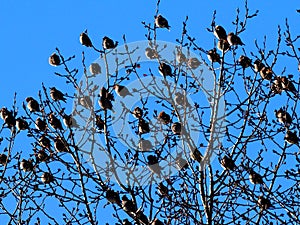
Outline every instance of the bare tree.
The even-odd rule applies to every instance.
[[[73,68],[71,62],[77,62],[75,56],[65,57],[58,48],[49,58],[49,64],[58,68],[56,74],[71,87],[65,91],[43,85],[37,96],[27,97],[21,105],[14,100],[12,106],[3,107],[0,112],[3,123],[1,128],[0,181],[0,223],[15,224],[102,224],[102,211],[111,213],[112,224],[300,224],[300,209],[299,184],[300,176],[298,103],[299,99],[299,79],[289,73],[300,69],[299,40],[286,19],[285,27],[278,26],[277,43],[268,43],[265,35],[263,43],[253,42],[256,51],[248,52],[246,42],[240,38],[246,30],[248,21],[258,15],[258,11],[251,12],[246,1],[244,9],[238,9],[233,31],[227,30],[225,25],[218,25],[217,13],[213,12],[212,20],[206,31],[211,33],[211,49],[204,49],[196,38],[190,35],[188,28],[188,16],[182,24],[182,33],[175,43],[161,42],[157,30],[172,30],[172,22],[160,14],[160,0],[158,0],[153,21],[143,22],[146,40],[128,44],[125,35],[117,41],[104,36],[102,42],[91,40],[86,30],[80,34],[80,41],[85,50],[93,52],[98,59],[87,66],[85,51],[81,56],[78,68]],[[20,137],[31,144],[31,150],[14,148]],[[279,61],[285,62],[284,69],[277,65]]]

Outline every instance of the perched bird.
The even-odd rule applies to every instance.
[[[1,118],[4,120],[6,119],[4,118],[10,114],[12,115],[12,112],[7,109],[8,108],[3,107],[2,109],[1,107],[0,114]]]
[[[121,204],[123,209],[127,212],[132,213],[136,213],[137,209],[135,203],[134,205],[133,201],[128,199],[126,195],[125,194],[122,198]]]
[[[163,16],[159,14],[159,15],[156,16],[155,21],[155,25],[160,28],[168,28],[166,29],[170,30],[170,27],[166,18],[163,17]]]
[[[57,152],[68,152],[69,150],[68,146],[69,148],[69,146],[67,142],[62,138],[58,136],[56,136],[54,140],[54,147]]]
[[[190,68],[193,69],[193,70],[198,68],[201,64],[201,63],[197,58],[193,57],[194,58],[189,58],[187,63]]]
[[[162,168],[161,167],[159,164],[158,159],[157,157],[153,155],[149,155],[148,157],[147,155],[147,160],[148,160],[147,164],[149,169],[150,169],[152,173],[154,173],[160,176]]]
[[[19,131],[28,129],[29,127],[29,125],[27,121],[21,118],[17,118],[16,121],[16,126]]]
[[[127,87],[121,85],[115,84],[113,87],[116,93],[120,96],[124,98],[126,96],[133,96],[132,92],[131,94]]]
[[[119,204],[121,203],[120,197],[118,192],[113,191],[115,190],[108,189],[106,192],[106,198],[109,202]]]
[[[51,87],[50,90],[50,98],[51,96],[52,100],[57,101],[62,101],[66,103],[66,98],[65,98],[63,93],[55,88],[56,87]]]
[[[78,100],[79,105],[80,105],[87,109],[91,109],[93,107],[93,103],[91,97],[86,95],[79,97]]]
[[[93,47],[93,45],[90,39],[87,34],[87,30],[86,30],[80,34],[80,43],[84,46],[89,47]]]
[[[269,67],[264,67],[260,70],[260,74],[263,79],[267,80],[271,80],[272,78],[273,72],[271,68]]]
[[[158,184],[158,191],[161,196],[161,197],[165,197],[169,195],[169,191],[167,187],[166,187],[162,182]]]
[[[231,46],[244,45],[244,44],[238,36],[232,32],[230,32],[227,37],[227,40],[230,45]]]
[[[105,97],[102,97],[102,95],[98,101],[99,106],[104,110],[112,110],[110,111],[114,112],[113,107],[111,100],[110,100]]]
[[[230,49],[230,46],[227,40],[225,39],[220,39],[218,42],[217,46],[219,50],[225,53],[226,52]]]
[[[201,163],[202,159],[202,156],[199,150],[197,149],[199,148],[195,148],[194,151],[190,151],[190,155],[191,159],[200,163]]]
[[[147,151],[151,150],[153,147],[152,143],[148,140],[142,139],[140,140],[138,145],[140,150],[144,152]]]
[[[181,123],[180,122],[176,122],[171,125],[171,129],[173,133],[173,134],[177,135],[181,135],[182,129]]]
[[[164,225],[164,223],[162,222],[157,218],[155,219],[154,220],[151,224],[152,225]]]
[[[252,60],[246,56],[242,55],[241,55],[239,59],[239,64],[243,67],[241,68],[245,69],[249,67],[252,66]]]
[[[150,128],[149,123],[145,121],[145,120],[141,118],[140,120],[139,118],[138,129],[140,136],[141,134],[145,134],[150,132]]]
[[[59,66],[61,62],[59,55],[58,55],[55,53],[53,53],[49,58],[49,64],[52,66]]]
[[[57,130],[57,129],[59,130],[63,130],[63,128],[60,120],[52,113],[51,112],[48,116],[49,123],[53,129]]]
[[[226,40],[227,38],[227,34],[225,30],[222,26],[218,25],[217,25],[214,30],[214,35],[218,38],[216,39],[222,40]]]
[[[143,110],[139,107],[135,107],[135,108],[132,113],[134,117],[138,119],[142,118],[143,114]]]
[[[296,131],[293,132],[289,130],[286,132],[285,138],[284,136],[285,141],[286,141],[291,144],[295,144],[298,145],[299,141],[299,139],[297,135]]]
[[[270,87],[273,93],[276,94],[281,94],[283,90],[281,77],[277,76],[276,76],[272,84],[271,83],[271,87]]]
[[[104,38],[103,36],[102,45],[105,50],[106,48],[106,50],[115,48],[118,44],[118,42],[113,43],[115,42],[114,41],[108,37],[106,35]]]
[[[185,62],[186,62],[187,59],[186,58],[185,54],[183,54],[181,50],[178,49],[177,52],[176,57],[176,61],[180,64],[181,64]]]
[[[101,73],[101,68],[99,64],[97,63],[91,63],[90,67],[89,65],[89,70],[92,75],[96,75]]]
[[[39,103],[35,99],[31,97],[28,97],[25,99],[27,103],[27,108],[28,108],[30,112],[40,112],[40,108]]]
[[[22,161],[20,163],[20,169],[24,171],[25,172],[29,172],[33,171],[33,164],[31,159],[27,160],[26,159],[22,159]]]
[[[79,125],[78,125],[76,120],[75,119],[71,114],[69,115],[65,115],[67,114],[63,115],[63,122],[66,127],[70,128],[72,127],[79,128]]]
[[[41,147],[49,149],[50,147],[50,141],[47,137],[46,138],[44,134],[43,136],[41,136],[40,140],[39,138],[39,143]]]
[[[104,87],[103,86],[100,90],[100,96],[106,98],[111,101],[114,101],[114,97],[112,93],[111,93]]]
[[[281,83],[284,90],[289,91],[293,93],[297,93],[297,90],[294,85],[292,81],[287,78],[288,77],[283,76],[282,78],[281,76]]]
[[[176,92],[175,95],[175,96],[174,100],[176,104],[181,106],[190,107],[190,105],[185,95],[180,92]]]
[[[221,161],[221,165],[224,169],[229,170],[233,170],[237,167],[236,166],[233,160],[229,157],[225,155],[222,159]]]
[[[48,161],[49,157],[48,155],[44,150],[40,150],[37,154],[36,157],[39,163],[40,162],[44,162]]]
[[[285,125],[285,127],[289,127],[292,123],[292,118],[290,114],[282,108],[281,108],[278,110],[273,111],[275,112],[275,115],[279,122]]]
[[[260,208],[265,210],[270,208],[271,206],[272,208],[272,205],[269,199],[266,198],[262,196],[259,196],[258,198],[258,202],[257,202]]]
[[[7,155],[4,154],[0,154],[0,164],[4,166],[6,165],[7,161]]]
[[[251,169],[250,168],[249,175],[249,179],[252,184],[263,184],[263,179],[261,175]]]
[[[5,117],[4,121],[6,125],[10,128],[14,127],[16,124],[16,120],[12,113],[10,114],[9,114]]]
[[[148,218],[142,211],[138,210],[136,213],[136,218],[139,220],[140,224],[149,224],[149,222]]]
[[[207,54],[208,59],[213,63],[216,62],[221,63],[221,59],[219,54],[217,53],[215,48],[210,50],[209,50]]]
[[[168,125],[166,124],[170,123],[171,119],[170,115],[166,113],[163,111],[161,111],[158,116],[158,118],[163,124]]]
[[[155,49],[153,49],[149,47],[148,46],[145,50],[145,56],[149,59],[154,59],[158,58],[158,54]]]
[[[122,223],[122,225],[132,225],[132,224],[131,221],[130,223],[128,219],[124,219]]]
[[[264,62],[263,64],[260,60],[256,59],[254,62],[254,66],[253,64],[254,68],[254,70],[257,72],[259,72],[265,67]]]
[[[46,131],[47,127],[47,123],[45,121],[38,117],[35,122],[35,126],[37,130],[38,129],[40,131]]]
[[[158,66],[159,72],[163,77],[170,76],[170,77],[174,76],[172,72],[171,66],[163,62],[164,63],[160,63],[159,68]]]
[[[95,124],[98,130],[104,130],[104,124],[105,126],[104,120],[100,117],[102,116],[96,115],[95,118]]]
[[[44,172],[41,177],[41,181],[45,184],[48,184],[54,181],[54,178],[52,174],[48,172]]]

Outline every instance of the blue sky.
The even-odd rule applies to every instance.
[[[16,1],[0,0],[0,26],[1,30],[0,41],[0,52],[1,56],[0,63],[1,73],[0,91],[1,95],[0,106],[11,106],[14,92],[17,92],[19,105],[28,96],[36,96],[42,82],[47,86],[56,86],[62,90],[65,86],[60,78],[55,77],[53,73],[57,70],[48,64],[48,58],[58,46],[65,57],[75,54],[77,57],[73,64],[81,68],[81,51],[86,51],[87,63],[91,63],[98,58],[94,52],[91,53],[79,43],[79,34],[87,28],[90,37],[97,46],[101,45],[102,36],[108,36],[122,43],[122,35],[126,34],[128,43],[143,40],[146,32],[140,21],[152,22],[155,11],[155,1],[141,1],[135,0],[123,1],[115,0],[109,1],[89,0],[85,2],[76,0],[50,1],[39,1],[35,0],[25,1]],[[213,47],[213,35],[205,30],[210,26],[213,10],[217,10],[217,24],[221,24],[229,30],[234,28],[231,22],[236,18],[236,8],[240,6],[242,16],[244,12],[243,1],[222,1],[176,0],[170,1],[162,0],[160,7],[160,13],[168,19],[171,26],[171,33],[159,30],[158,34],[160,40],[173,42],[180,36],[183,21],[186,15],[190,16],[187,28],[191,35],[195,36],[199,44],[207,50]],[[288,17],[294,34],[300,34],[299,20],[300,22],[300,14],[296,14],[296,9],[300,8],[299,2],[290,0],[282,1],[262,1],[254,0],[249,2],[250,12],[260,11],[258,17],[249,20],[248,28],[241,36],[244,43],[252,50],[256,38],[261,44],[264,34],[270,38],[270,48],[272,40],[276,40],[277,24],[284,26],[285,18]]]

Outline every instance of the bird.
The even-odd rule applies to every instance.
[[[58,66],[62,63],[61,62],[59,55],[58,55],[55,53],[53,53],[49,58],[48,60],[50,65],[53,66]]]
[[[104,49],[106,50],[115,48],[118,44],[118,42],[113,43],[115,42],[114,41],[108,37],[106,36],[104,37],[103,38],[102,43],[103,49]]]
[[[272,208],[272,205],[269,199],[266,198],[262,196],[260,196],[259,195],[258,200],[257,202],[260,207],[260,208],[265,210],[270,208],[271,206]]]
[[[277,118],[279,122],[283,124],[288,128],[292,123],[292,118],[291,116],[287,111],[282,108],[278,109],[280,110],[274,110],[276,118]]]
[[[244,45],[244,44],[238,36],[232,32],[230,32],[227,37],[227,40],[230,45],[231,46],[233,46],[242,45],[240,46]]]
[[[41,147],[49,149],[50,147],[50,141],[47,137],[46,138],[44,134],[43,136],[41,136],[40,140],[39,138],[39,143]]]
[[[147,155],[147,165],[151,172],[157,174],[159,176],[161,175],[161,171],[162,169],[160,165],[159,164],[158,159],[157,157],[153,155],[149,155],[148,157]]]
[[[187,62],[188,66],[192,69],[193,69],[193,70],[198,68],[201,64],[201,62],[195,57],[191,58],[189,58]]]
[[[241,55],[239,59],[239,64],[243,67],[241,68],[245,69],[249,67],[252,67],[252,60],[246,56],[242,55]]]
[[[147,216],[140,210],[139,209],[136,213],[136,217],[140,223],[141,224],[149,224],[149,221]]]
[[[95,124],[98,130],[104,130],[104,124],[105,126],[104,120],[100,117],[102,116],[96,115],[95,118]]]
[[[269,67],[265,67],[267,66],[263,67],[260,71],[260,74],[263,79],[267,80],[271,80],[272,78],[273,72],[271,68]]]
[[[50,90],[50,97],[51,97],[53,101],[62,101],[66,103],[66,98],[65,98],[63,93],[55,88],[56,87],[51,87]]]
[[[28,108],[30,112],[40,112],[40,107],[38,102],[32,97],[28,97],[25,99],[27,103],[27,108]]]
[[[64,114],[63,117],[63,122],[66,127],[70,128],[72,127],[79,128],[79,126],[77,122],[74,117],[70,114],[71,115]]]
[[[12,113],[11,113],[7,115],[4,120],[5,124],[10,128],[13,128],[16,124],[16,120]]]
[[[101,73],[101,68],[99,64],[97,63],[91,63],[90,67],[89,65],[89,70],[92,75],[96,75]]]
[[[154,59],[158,58],[158,53],[155,51],[156,50],[149,47],[148,46],[145,50],[145,56],[149,59]]]
[[[171,119],[170,115],[166,113],[163,111],[161,111],[158,116],[158,118],[163,124],[168,125],[166,124],[170,123]]]
[[[263,64],[260,60],[256,59],[254,62],[254,66],[253,64],[254,68],[254,70],[257,72],[259,72],[265,67],[264,62]]]
[[[296,131],[293,132],[289,130],[286,132],[285,138],[284,136],[285,141],[286,141],[291,144],[295,144],[298,145],[299,141],[299,139],[297,135]]]
[[[281,77],[277,76],[275,76],[273,83],[272,82],[270,89],[271,87],[271,91],[275,94],[281,94],[283,90]]]
[[[141,118],[140,120],[139,118],[138,128],[138,132],[140,135],[143,134],[149,133],[150,131],[149,123],[145,121],[145,120]]]
[[[142,118],[143,114],[143,110],[139,107],[135,107],[135,108],[132,113],[134,117],[138,119]]]
[[[112,93],[111,93],[104,87],[103,86],[100,90],[100,96],[106,98],[111,101],[114,101],[114,97]]]
[[[5,107],[3,107],[2,109],[1,107],[0,114],[1,117],[4,121],[5,119],[5,117],[10,114],[12,115],[12,112],[10,111]]]
[[[54,178],[52,174],[48,172],[44,172],[41,177],[41,181],[45,184],[49,184],[54,181]]]
[[[191,106],[188,101],[185,95],[180,92],[176,92],[175,94],[174,101],[177,105],[188,107],[190,107]]]
[[[59,130],[63,130],[63,128],[60,120],[52,113],[51,112],[48,116],[49,123],[53,129],[57,130],[57,129]]]
[[[284,76],[282,76],[281,79],[281,84],[284,90],[289,91],[293,93],[297,93],[297,90],[294,85],[293,82],[286,77]]]
[[[66,141],[59,136],[56,136],[54,140],[54,147],[57,152],[67,152],[69,151],[68,144]]]
[[[177,135],[181,135],[182,129],[181,123],[180,122],[176,122],[171,125],[171,129],[173,133],[173,134]]]
[[[93,47],[93,45],[89,37],[88,38],[87,30],[86,30],[80,34],[80,43],[84,46],[89,47]]]
[[[172,71],[171,66],[163,62],[161,63],[160,64],[158,68],[159,72],[163,77],[170,76],[170,77],[174,76],[172,73]]]
[[[39,163],[40,162],[44,162],[48,161],[49,157],[47,153],[43,150],[40,150],[37,154],[36,156]]]
[[[202,156],[199,150],[197,149],[199,148],[196,148],[192,151],[190,151],[190,155],[191,159],[200,163],[201,163],[202,159]]]
[[[109,202],[119,204],[121,203],[120,197],[118,192],[113,191],[115,190],[109,189],[106,192],[106,198]]]
[[[165,197],[169,195],[169,191],[167,187],[161,182],[158,184],[158,190],[159,194],[163,197]]]
[[[215,25],[214,31],[214,35],[218,38],[216,39],[222,40],[226,40],[227,38],[227,34],[225,30],[222,26],[218,25],[216,27]]]
[[[227,40],[225,39],[220,39],[218,42],[217,46],[219,50],[225,53],[226,52],[230,49],[230,46]]]
[[[104,110],[112,110],[110,111],[114,112],[113,107],[111,100],[110,100],[105,97],[102,97],[102,95],[98,101],[99,106]]]
[[[229,157],[225,155],[222,159],[221,161],[221,165],[224,169],[229,170],[233,170],[237,167],[236,166],[233,160]]]
[[[170,30],[170,27],[166,18],[165,18],[161,15],[160,14],[156,16],[155,21],[155,25],[159,28],[165,28],[169,30]]]
[[[6,165],[7,161],[7,155],[5,154],[0,154],[0,164],[4,166]]]
[[[137,209],[135,203],[134,205],[133,201],[128,199],[126,195],[125,194],[122,198],[121,205],[123,209],[127,212],[132,213],[136,213]]]
[[[113,87],[115,91],[119,96],[125,98],[123,97],[129,96],[133,96],[132,92],[131,94],[127,87],[117,84],[116,83]]]
[[[37,130],[41,131],[45,131],[47,128],[47,123],[45,121],[38,117],[35,121],[35,126]]]
[[[17,118],[16,121],[16,126],[19,131],[28,129],[29,127],[29,125],[27,121],[21,118]]]
[[[152,225],[164,225],[164,223],[157,218],[156,219],[155,218],[151,224]]]
[[[33,164],[31,159],[27,160],[26,159],[22,159],[22,161],[20,163],[20,169],[24,171],[25,172],[29,172],[33,171]]]
[[[207,54],[208,59],[213,63],[216,62],[221,63],[221,59],[219,54],[217,53],[215,48],[210,50],[209,50]]]
[[[93,107],[93,103],[91,97],[86,95],[79,97],[78,100],[79,105],[80,105],[87,109],[91,109]]]
[[[140,150],[144,152],[151,150],[153,147],[152,143],[148,140],[142,139],[140,140],[138,145]]]
[[[180,64],[184,63],[184,61],[185,63],[187,59],[184,53],[182,53],[182,51],[178,49],[177,52],[176,57],[176,61]]]
[[[249,174],[249,179],[252,184],[263,184],[263,179],[261,175],[254,171],[255,170],[250,169]]]

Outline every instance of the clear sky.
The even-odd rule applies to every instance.
[[[81,1],[77,0],[57,0],[45,1],[31,0],[27,1],[13,0],[0,0],[0,27],[1,31],[0,40],[0,74],[1,78],[0,85],[0,106],[11,106],[14,92],[17,92],[19,104],[28,96],[36,96],[42,82],[48,87],[54,86],[63,89],[64,85],[61,79],[54,76],[55,69],[48,64],[48,58],[58,46],[65,57],[76,55],[74,63],[78,63],[78,68],[81,68],[81,51],[88,50],[79,44],[79,34],[87,28],[90,36],[97,47],[101,45],[102,36],[108,36],[122,43],[122,35],[125,34],[128,42],[145,40],[144,36],[146,32],[140,21],[153,22],[156,1],[126,0],[112,0],[108,1],[94,0]],[[206,31],[206,27],[210,26],[213,10],[217,10],[216,22],[229,30],[234,28],[232,22],[236,16],[236,8],[241,7],[241,14],[244,14],[244,2],[230,0],[226,1],[216,0],[209,1],[197,0],[171,0],[161,0],[160,11],[168,20],[171,26],[171,32],[159,32],[159,40],[174,42],[180,36],[183,21],[187,15],[189,16],[188,29],[191,35],[195,36],[199,44],[208,49],[212,48],[213,42],[212,34]],[[270,40],[270,48],[272,40],[276,40],[277,24],[284,26],[285,18],[288,18],[294,35],[300,34],[300,14],[295,11],[300,8],[300,2],[295,0],[273,1],[249,0],[250,13],[258,9],[259,13],[258,17],[250,20],[246,31],[241,36],[243,42],[253,51],[255,38],[261,43],[265,34]],[[87,64],[97,59],[97,54],[87,52]]]

